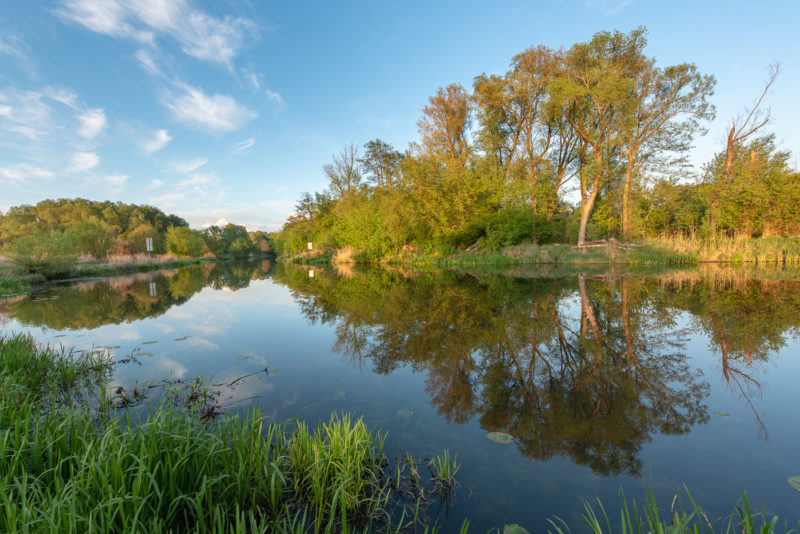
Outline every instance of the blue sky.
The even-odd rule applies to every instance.
[[[770,127],[781,147],[800,157],[800,114],[795,98],[800,82],[800,55],[796,28],[800,15],[800,2],[702,2],[626,0],[454,2],[252,2],[181,0],[67,0],[0,2],[0,209],[49,198],[76,197],[150,204],[185,217],[195,228],[224,218],[253,228],[276,229],[291,211],[300,193],[325,188],[322,166],[343,146],[380,138],[403,150],[417,138],[419,111],[438,87],[457,81],[469,88],[476,74],[505,72],[512,56],[532,45],[569,46],[603,30],[629,31],[643,24],[648,30],[648,52],[662,66],[690,61],[719,80],[713,101],[718,112],[707,136],[697,139],[691,158],[699,166],[721,147],[726,124],[761,92],[770,62],[781,61],[782,72],[767,99],[774,117]]]

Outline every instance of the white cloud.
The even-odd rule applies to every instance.
[[[156,131],[154,137],[144,143],[143,149],[148,156],[165,147],[173,138],[169,135],[167,130],[161,129]]]
[[[99,156],[92,152],[78,152],[73,155],[71,162],[67,169],[69,172],[78,173],[87,171],[97,166],[100,162]]]
[[[180,188],[185,188],[211,183],[214,179],[213,175],[205,174],[195,174],[181,181],[176,186]]]
[[[177,162],[173,164],[173,169],[177,172],[182,174],[186,174],[191,172],[203,166],[208,163],[208,158],[200,157],[193,160],[186,162],[181,163]]]
[[[241,153],[245,151],[254,146],[256,140],[252,137],[244,140],[240,142],[233,145],[232,149],[234,153]]]
[[[0,176],[12,182],[21,183],[33,178],[39,178],[50,179],[54,177],[53,173],[47,170],[37,166],[28,164],[19,164],[12,167],[0,167]]]
[[[155,61],[150,53],[143,49],[141,49],[136,52],[135,57],[143,67],[145,71],[152,75],[162,75],[160,68],[156,65]]]
[[[230,69],[234,59],[250,36],[255,37],[258,33],[256,24],[249,19],[238,17],[214,17],[195,7],[187,0],[107,0],[100,2],[93,0],[65,0],[62,7],[55,12],[64,19],[80,24],[93,31],[118,38],[129,38],[141,42],[152,43],[156,35],[168,36],[178,42],[185,54],[202,60],[221,64]]]
[[[12,88],[5,91],[0,91],[0,129],[16,135],[22,136],[31,140],[38,140],[46,135],[54,127],[51,119],[52,109],[44,100],[44,95],[40,92],[30,90],[22,91]]]
[[[283,99],[280,94],[267,88],[265,91],[266,96],[267,95],[268,99],[277,103],[280,105],[284,105],[285,103]]]
[[[164,180],[158,179],[152,179],[147,186],[143,187],[143,191],[144,190],[148,191],[156,189],[164,185]]]
[[[209,96],[198,89],[183,83],[177,83],[184,93],[179,95],[172,95],[164,99],[164,105],[172,111],[176,119],[191,126],[214,133],[223,133],[237,130],[256,117],[257,112],[241,106],[230,96],[217,94]]]
[[[97,108],[93,109],[89,109],[78,117],[81,124],[77,132],[81,136],[88,139],[92,139],[102,132],[106,125],[106,116],[103,109]]]
[[[103,180],[103,184],[105,188],[109,195],[116,195],[120,194],[123,190],[126,182],[130,176],[123,174],[114,174],[106,176]]]
[[[241,73],[244,79],[250,86],[254,91],[260,91],[260,82],[258,74],[246,68],[242,68]]]

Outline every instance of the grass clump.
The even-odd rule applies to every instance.
[[[0,336],[0,532],[227,532],[344,532],[385,530],[421,525],[423,517],[402,507],[398,527],[391,527],[398,501],[390,502],[391,488],[383,473],[389,462],[382,452],[386,436],[370,430],[362,420],[338,414],[313,429],[303,422],[270,425],[256,408],[243,417],[207,415],[214,396],[202,380],[169,391],[140,419],[123,408],[142,401],[135,388],[132,397],[118,386],[116,395],[106,390],[113,364],[102,351],[74,352],[37,346],[31,336]]]
[[[641,533],[664,534],[772,534],[780,532],[787,534],[800,532],[800,522],[793,526],[787,523],[779,524],[779,518],[763,511],[759,512],[751,510],[746,493],[743,494],[733,513],[727,517],[711,519],[697,503],[689,491],[685,487],[687,506],[680,494],[676,494],[668,509],[659,509],[652,491],[648,490],[645,495],[644,504],[637,504],[636,500],[630,500],[622,493],[619,517],[610,517],[599,498],[594,501],[584,500],[582,517],[590,532],[594,534],[637,534]],[[552,534],[567,534],[571,532],[570,527],[560,518],[549,519],[550,527],[547,531]]]

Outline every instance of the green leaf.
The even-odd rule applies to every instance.
[[[800,476],[792,476],[787,479],[788,482],[795,490],[800,491]]]
[[[402,419],[408,419],[413,416],[415,412],[414,409],[406,408],[401,408],[401,409],[397,411],[397,418]]]
[[[486,434],[487,439],[497,443],[504,444],[508,444],[514,442],[514,437],[510,434],[503,432],[491,432]]]
[[[249,356],[247,355],[240,355],[235,357],[237,358],[235,359],[240,360],[244,360],[249,359]]]
[[[725,418],[730,417],[730,414],[726,412],[722,411],[714,411],[713,414],[716,415],[721,418]]]
[[[530,534],[528,530],[521,526],[517,524],[506,524],[503,529],[503,534]]]

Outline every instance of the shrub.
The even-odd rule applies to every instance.
[[[50,277],[66,274],[70,272],[77,262],[78,250],[70,236],[60,230],[49,233],[38,232],[27,236],[21,237],[6,245],[4,251],[11,261],[30,273],[35,273]]]

